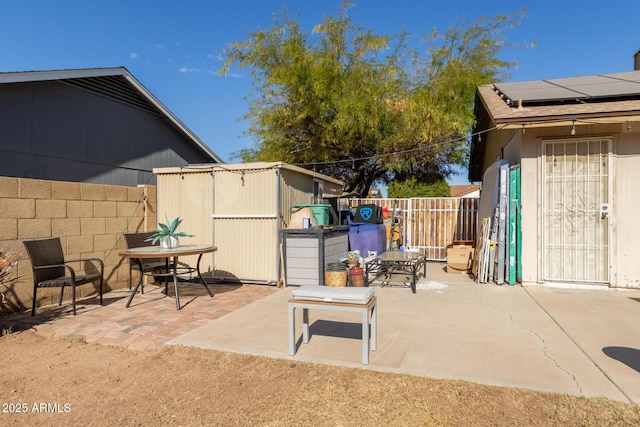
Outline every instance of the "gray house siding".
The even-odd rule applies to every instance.
[[[151,103],[121,76],[5,83],[0,84],[0,176],[18,177],[131,186],[142,184],[155,184],[154,167],[172,167],[198,163],[215,163],[214,159],[195,144],[161,111]],[[101,92],[97,89],[101,83],[107,87]]]

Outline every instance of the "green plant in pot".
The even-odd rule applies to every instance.
[[[193,235],[183,232],[176,232],[176,230],[183,220],[178,217],[171,222],[169,222],[168,217],[165,224],[159,223],[159,228],[153,231],[153,234],[144,241],[150,241],[154,246],[159,240],[162,247],[168,249],[178,247],[179,243],[178,237],[193,237]]]

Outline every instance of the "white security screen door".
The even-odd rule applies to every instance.
[[[610,213],[609,168],[611,147],[612,143],[610,138],[579,139],[546,141],[544,145],[543,232],[544,249],[543,254],[543,278],[547,281],[609,283],[609,217]]]

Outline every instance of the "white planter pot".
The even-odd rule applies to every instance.
[[[179,246],[179,242],[177,237],[173,236],[167,236],[160,239],[162,248],[169,249],[175,248]]]

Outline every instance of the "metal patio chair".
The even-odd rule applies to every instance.
[[[129,289],[132,289],[132,271],[134,270],[139,271],[141,274],[149,273],[153,274],[154,272],[161,273],[166,272],[169,266],[168,266],[166,261],[160,258],[139,259],[142,266],[142,271],[140,271],[140,265],[133,258],[129,258]],[[127,249],[148,246],[153,246],[150,241],[145,240],[155,233],[151,232],[141,232],[139,233],[124,233],[125,242]],[[167,283],[167,279],[164,279],[165,283],[165,292],[166,294]],[[141,292],[143,292],[143,283],[142,285]]]
[[[76,286],[99,281],[99,292],[100,306],[103,302],[104,262],[98,258],[89,258],[65,260],[60,239],[55,237],[50,239],[34,240],[23,242],[32,265],[34,285],[34,289],[31,316],[35,315],[37,288],[61,287],[59,304],[61,306],[65,287],[71,287],[73,314],[76,315]],[[92,268],[92,272],[85,271],[85,274],[76,274],[76,270],[68,264],[78,262],[87,262]]]

